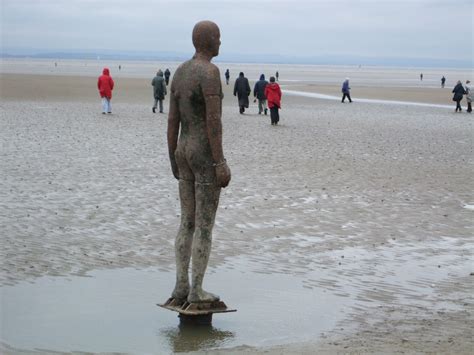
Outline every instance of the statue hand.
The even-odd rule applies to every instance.
[[[171,166],[174,177],[178,180],[179,180],[179,172],[178,167],[176,163],[176,161],[172,160],[171,161]]]
[[[231,179],[231,173],[230,169],[225,162],[223,165],[220,165],[216,167],[216,174],[217,182],[218,186],[223,188],[227,187]]]

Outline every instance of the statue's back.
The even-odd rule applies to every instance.
[[[181,128],[180,140],[184,138],[188,135],[199,135],[207,137],[206,126],[206,108],[205,95],[218,95],[222,98],[222,90],[219,75],[219,70],[214,64],[196,59],[191,59],[180,65],[176,72],[171,86],[171,90],[176,100],[179,112]]]

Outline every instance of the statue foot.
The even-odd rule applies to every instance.
[[[188,297],[190,288],[189,284],[180,286],[177,285],[172,293],[171,297],[177,300],[178,301],[186,301]]]
[[[201,290],[197,291],[195,290],[190,292],[186,300],[190,303],[203,303],[219,301],[220,299],[221,298],[217,295],[205,291],[201,289]]]

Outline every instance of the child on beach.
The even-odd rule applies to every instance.
[[[111,105],[112,91],[114,87],[114,82],[111,76],[110,77],[110,72],[108,68],[104,68],[103,73],[98,79],[97,85],[98,87],[99,93],[102,99],[102,104],[103,110],[102,115],[107,113],[111,114]]]
[[[275,81],[275,77],[271,76],[270,79],[270,83],[266,86],[264,91],[266,96],[269,109],[270,107],[271,123],[273,125],[277,125],[279,121],[279,111],[278,111],[281,107],[281,99],[282,95],[280,87]]]

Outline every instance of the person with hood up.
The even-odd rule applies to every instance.
[[[454,93],[453,99],[452,100],[456,102],[456,107],[455,112],[461,112],[462,110],[460,103],[463,98],[463,95],[467,93],[466,92],[460,80],[458,80],[456,85],[452,91],[452,93]]]
[[[258,101],[258,106],[259,112],[258,111],[259,116],[263,111],[266,116],[267,114],[267,106],[265,93],[265,89],[269,82],[265,80],[265,75],[261,73],[260,80],[255,83],[254,90],[254,97],[259,100]]]
[[[112,113],[111,108],[112,91],[114,87],[114,82],[111,76],[110,77],[110,72],[108,68],[104,68],[102,75],[98,79],[97,85],[100,95],[102,99],[103,114],[109,113],[110,114]]]
[[[160,68],[155,76],[152,81],[151,84],[153,87],[154,101],[155,99],[154,104],[152,108],[153,113],[156,113],[156,109],[159,101],[159,112],[163,114],[163,101],[167,92],[166,86],[165,84],[165,80],[163,77],[163,73]]]
[[[279,111],[278,111],[281,107],[281,101],[282,93],[279,85],[275,81],[275,77],[270,77],[270,82],[265,88],[264,92],[267,99],[268,105],[270,109],[271,119],[271,125],[277,125],[279,121]]]
[[[167,68],[164,73],[166,83],[167,87],[169,85],[169,81],[171,73],[169,69]]]
[[[238,77],[235,82],[234,88],[233,95],[238,97],[239,109],[240,114],[243,114],[245,112],[245,108],[249,108],[249,98],[248,98],[251,92],[251,90],[248,79],[245,77],[243,72],[240,72]]]
[[[230,74],[229,69],[226,69],[225,73],[226,85],[229,85]]]
[[[470,80],[467,80],[466,83],[465,88],[467,104],[468,108],[467,107],[467,112],[470,113],[472,112],[472,96],[473,98],[472,89],[470,84]]]
[[[343,83],[342,88],[341,90],[343,94],[341,103],[344,103],[346,96],[349,100],[349,102],[352,102],[350,94],[349,79],[350,78],[346,78],[344,82]]]

